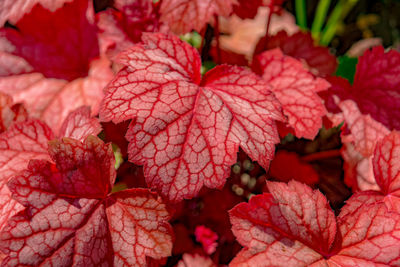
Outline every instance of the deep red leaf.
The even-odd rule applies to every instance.
[[[400,257],[398,252],[399,242],[400,214],[389,212],[383,203],[371,203],[370,205],[358,206],[359,201],[353,205],[350,200],[344,208],[344,214],[340,215],[337,221],[324,196],[318,191],[313,191],[308,187],[296,182],[290,182],[286,184],[269,182],[268,186],[271,194],[266,193],[251,198],[249,203],[240,204],[230,211],[233,230],[239,241],[245,248],[235,257],[229,266],[267,266],[271,265],[282,266],[361,266],[369,265],[376,266],[380,264],[394,266],[400,264]]]
[[[264,0],[238,0],[238,4],[233,5],[233,12],[238,16],[243,19],[250,18],[254,18],[256,15],[259,7],[263,5]]]
[[[278,99],[282,104],[284,114],[288,117],[288,123],[295,131],[295,135],[300,138],[303,137],[311,139],[315,137],[322,125],[322,117],[327,113],[322,100],[317,93],[329,88],[329,83],[321,78],[316,78],[304,68],[302,64],[295,59],[288,56],[284,56],[279,49],[274,49],[263,53],[257,56],[253,64],[253,70],[262,75],[263,79],[272,85],[272,90]]]
[[[193,30],[200,32],[206,24],[212,20],[214,15],[219,15],[226,16],[230,14],[232,10],[232,4],[236,2],[235,0],[163,0],[160,9],[161,16],[160,20],[168,25],[174,33],[181,34],[189,32]]]
[[[89,68],[90,61],[99,55],[97,32],[94,22],[94,12],[90,1],[75,0],[74,2],[65,4],[63,8],[57,10],[53,13],[39,5],[35,6],[30,13],[25,15],[16,25],[18,30],[11,28],[5,28],[0,31],[0,37],[6,38],[10,43],[7,52],[22,57],[32,66],[34,70],[41,73],[50,78],[57,78],[70,80],[87,75]]]
[[[119,53],[133,45],[133,43],[140,42],[142,33],[145,32],[151,32],[162,31],[165,29],[160,25],[157,4],[156,4],[149,0],[119,0],[114,2],[114,6],[119,10],[109,9],[101,12],[96,15],[97,20],[97,24],[100,30],[100,38],[102,49],[100,50],[104,51],[109,50],[108,53],[113,57]]]
[[[348,85],[341,79],[333,79],[331,83],[337,81],[329,91],[333,95],[337,95],[341,100],[350,99],[356,102],[362,114],[370,114],[372,118],[386,126],[389,130],[400,129],[400,99],[399,95],[400,81],[400,54],[397,50],[392,50],[385,52],[383,46],[379,46],[367,51],[359,58],[354,79],[353,86]]]
[[[129,153],[131,162],[143,165],[147,183],[172,201],[177,201],[195,196],[203,185],[214,188],[222,187],[236,158],[236,154],[239,145],[255,160],[266,169],[274,153],[274,144],[279,141],[274,120],[282,120],[278,103],[268,89],[268,85],[251,72],[238,67],[224,65],[214,68],[201,79],[200,70],[200,58],[196,50],[174,36],[159,34],[146,34],[143,38],[143,44],[137,45],[120,55],[120,62],[126,66],[110,84],[100,114],[103,120],[118,122],[134,118],[126,137],[130,142]]]
[[[262,38],[257,45],[255,52],[256,55],[268,49],[280,48],[283,52],[285,54],[300,60],[304,60],[311,72],[319,76],[327,76],[332,74],[336,71],[337,63],[335,56],[330,53],[328,48],[315,45],[310,33],[301,32],[301,31],[289,36],[286,31],[281,31],[273,36],[268,36],[268,39]]]
[[[70,2],[74,0],[4,0],[0,2],[0,26],[3,26],[8,19],[11,23],[15,23],[26,14],[30,12],[35,5],[39,6],[39,4],[45,8],[53,12],[64,5],[64,3]]]
[[[313,185],[319,181],[319,176],[312,166],[306,162],[303,162],[297,153],[280,150],[275,153],[275,156],[271,163],[269,170],[269,175],[278,180],[283,182],[287,182],[293,179],[298,181],[309,185]],[[288,168],[288,164],[290,164],[290,168]]]
[[[159,259],[170,254],[172,247],[171,226],[167,223],[169,216],[164,205],[156,195],[145,189],[131,189],[109,195],[115,177],[114,156],[110,145],[106,145],[98,138],[91,136],[82,143],[73,139],[54,140],[50,142],[49,153],[55,164],[47,161],[32,160],[27,169],[12,179],[8,184],[14,198],[28,208],[10,219],[0,237],[0,247],[7,256],[3,263],[8,266],[50,264],[56,266],[90,265],[127,266],[145,266],[147,256]]]

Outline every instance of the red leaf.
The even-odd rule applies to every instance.
[[[305,183],[309,185],[313,185],[319,181],[319,177],[318,173],[314,170],[312,166],[306,162],[302,161],[298,154],[282,150],[280,150],[275,153],[275,156],[271,163],[269,170],[269,175],[278,180],[283,182],[287,182],[294,179],[300,182]],[[288,168],[288,164],[290,164],[290,168]]]
[[[266,49],[280,48],[284,54],[306,62],[311,72],[319,76],[327,76],[332,74],[336,71],[337,63],[335,56],[330,53],[328,48],[315,45],[310,33],[305,33],[300,31],[290,36],[284,31],[280,31],[275,36],[269,37],[266,41],[265,37],[260,40],[255,50],[255,56]]]
[[[5,132],[0,135],[0,229],[2,229],[6,223],[8,219],[22,209],[21,205],[11,198],[11,194],[6,185],[10,178],[27,167],[29,160],[34,159],[49,159],[47,151],[47,145],[48,141],[54,138],[52,131],[42,122],[34,120],[27,120],[29,121],[15,123]]]
[[[250,199],[249,203],[240,204],[230,211],[233,230],[239,241],[245,247],[233,260],[229,266],[267,266],[271,265],[286,266],[343,266],[388,265],[392,266],[400,264],[400,257],[398,251],[399,244],[400,214],[389,212],[383,203],[358,206],[359,201],[354,205],[350,202],[343,208],[345,212],[336,220],[324,196],[318,191],[313,192],[306,186],[296,182],[290,182],[286,184],[269,182],[268,186],[271,193],[256,196]]]
[[[168,24],[172,31],[177,34],[181,34],[189,32],[193,30],[200,32],[206,24],[212,20],[214,15],[228,16],[232,10],[232,4],[236,2],[235,0],[167,0],[163,0],[160,9],[161,16],[160,20],[165,23]]]
[[[84,106],[77,109],[69,114],[63,123],[60,129],[58,136],[63,138],[64,136],[83,141],[87,136],[92,135],[96,135],[100,133],[102,128],[99,122],[95,117],[91,117],[90,107]]]
[[[300,62],[288,56],[284,56],[279,49],[275,49],[263,53],[257,56],[253,65],[253,69],[262,76],[265,81],[269,82],[272,86],[272,90],[278,99],[282,104],[284,113],[288,118],[289,125],[294,128],[296,137],[304,137],[310,139],[315,137],[322,125],[322,118],[326,113],[324,105],[317,93],[329,88],[329,84],[324,79],[316,78],[304,68]]]
[[[372,118],[386,126],[389,130],[400,129],[400,99],[399,95],[400,81],[400,53],[395,50],[391,50],[385,53],[383,46],[379,46],[367,51],[359,58],[356,70],[353,86],[342,86],[343,82],[331,88],[330,91],[332,95],[336,95],[343,100],[350,99],[356,102],[362,114],[370,114]]]
[[[195,196],[203,185],[213,188],[221,188],[235,160],[239,145],[255,160],[266,169],[273,155],[275,143],[279,142],[274,121],[282,119],[278,103],[268,89],[268,85],[249,71],[237,67],[224,65],[214,68],[201,79],[200,70],[200,58],[195,49],[175,37],[161,34],[146,34],[143,38],[143,44],[135,46],[121,55],[120,62],[126,66],[109,85],[101,111],[102,120],[112,120],[116,123],[129,119],[135,119],[127,133],[127,138],[130,143],[129,149],[130,159],[133,163],[143,165],[147,183],[172,201],[177,201]]]
[[[400,163],[399,159],[400,155],[400,132],[394,131],[388,135],[379,142],[376,147],[374,152],[373,163],[373,167],[376,181],[384,195],[389,195],[400,197]]]
[[[183,260],[179,261],[177,267],[216,267],[217,265],[208,257],[197,254],[192,255],[192,254],[185,253],[184,255],[183,253],[182,259]]]
[[[30,12],[35,5],[39,7],[39,4],[45,8],[53,12],[64,5],[64,3],[74,1],[72,0],[5,0],[0,2],[0,26],[3,26],[8,19],[11,23],[15,23],[26,14]]]
[[[0,32],[0,37],[3,36],[10,42],[7,52],[22,57],[32,66],[34,70],[41,73],[50,78],[57,78],[70,80],[87,75],[89,68],[90,61],[99,55],[97,32],[94,22],[94,13],[92,5],[87,1],[75,0],[74,2],[66,4],[62,8],[52,12],[39,5],[35,6],[30,13],[25,15],[16,25],[18,31],[12,28],[3,28]]]
[[[335,239],[336,231],[336,224],[335,217],[325,197],[318,191],[313,191],[308,187],[292,180],[288,185],[280,183],[267,182],[271,194],[266,193],[252,197],[249,203],[241,203],[230,211],[231,221],[233,226],[232,230],[238,241],[245,247],[231,262],[230,266],[269,266],[280,262],[288,266],[303,266],[311,264],[328,253]]]
[[[256,15],[259,7],[263,5],[264,0],[238,0],[238,4],[233,5],[233,12],[238,16],[243,19],[250,18],[254,18]]]
[[[142,33],[145,32],[157,32],[155,31],[165,30],[160,24],[158,17],[158,9],[152,1],[146,0],[136,0],[132,1],[124,0],[114,1],[114,6],[119,10],[110,9],[101,12],[97,14],[97,24],[100,29],[100,38],[103,48],[100,50],[105,51],[111,49],[110,53],[112,57],[133,45],[133,43],[140,42]]]
[[[28,208],[12,218],[0,236],[2,251],[8,255],[3,264],[10,266],[51,264],[55,266],[86,265],[145,266],[147,256],[159,259],[169,255],[172,248],[171,227],[167,222],[169,215],[157,195],[144,189],[131,189],[109,195],[115,177],[114,156],[110,145],[106,145],[98,138],[91,136],[84,143],[71,139],[55,140],[50,143],[49,153],[57,165],[44,161],[31,161],[27,169],[9,182],[9,186],[15,198]]]
[[[210,255],[210,254],[214,253],[218,244],[216,241],[218,240],[218,235],[210,229],[202,225],[196,227],[195,232],[196,240],[201,243],[205,252]]]

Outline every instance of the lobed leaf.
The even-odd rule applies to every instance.
[[[126,66],[109,85],[100,113],[101,118],[107,121],[111,120],[116,123],[134,118],[126,135],[129,142],[129,153],[130,161],[143,166],[147,183],[171,201],[177,201],[195,196],[204,185],[213,188],[222,187],[235,159],[239,145],[266,169],[273,155],[275,143],[279,142],[274,120],[282,120],[279,104],[268,89],[268,85],[251,72],[238,67],[224,65],[214,68],[201,79],[200,70],[200,58],[196,50],[174,36],[161,34],[144,34],[142,43],[121,54],[120,62]]]

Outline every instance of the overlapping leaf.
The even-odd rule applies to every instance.
[[[348,208],[344,208],[344,215],[340,215],[337,221],[324,196],[318,191],[313,191],[305,185],[293,181],[288,184],[268,182],[268,187],[271,193],[255,196],[247,203],[240,204],[230,211],[234,234],[245,248],[235,257],[229,266],[317,266],[336,265],[340,266],[383,265],[398,265],[400,261],[398,250],[399,244],[400,214],[388,212],[384,204],[372,204],[354,209],[350,202]]]
[[[10,178],[27,167],[29,160],[34,159],[50,159],[47,152],[48,142],[56,136],[50,128],[44,123],[38,120],[29,119],[25,121],[13,123],[8,130],[0,135],[0,201],[1,205],[0,214],[0,228],[1,230],[9,217],[21,210],[21,206],[15,200],[11,199],[11,195],[6,185]],[[87,107],[83,107],[76,110],[70,114],[63,124],[62,130],[59,136],[67,136],[82,140],[91,134],[98,134],[101,130],[100,125],[96,119],[90,117],[90,109]]]
[[[103,96],[102,89],[113,76],[109,61],[103,58],[98,60],[99,51],[96,26],[94,24],[94,11],[89,1],[76,1],[69,3],[54,13],[40,6],[35,6],[32,12],[17,23],[18,30],[11,28],[0,29],[0,64],[6,66],[0,77],[0,91],[13,97],[14,102],[23,102],[31,117],[39,118],[46,122],[55,132],[59,131],[62,122],[71,111],[83,105],[89,105],[94,115],[98,112],[99,104]]]
[[[157,259],[168,256],[172,248],[171,226],[167,223],[169,216],[165,206],[155,194],[143,189],[130,189],[113,194],[109,194],[115,179],[114,156],[110,145],[106,145],[96,137],[90,136],[83,142],[68,138],[51,141],[49,147],[49,154],[54,163],[42,160],[32,160],[27,169],[12,179],[8,184],[14,198],[27,208],[11,218],[0,235],[0,247],[7,256],[2,264],[9,266],[51,264],[57,266],[87,265],[128,266],[145,266],[147,256]]]
[[[345,162],[344,168],[345,172],[345,181],[348,186],[352,187],[353,191],[364,190],[377,190],[378,188],[374,176],[372,168],[372,158],[376,143],[389,133],[388,129],[380,123],[374,120],[368,115],[362,115],[356,104],[352,100],[347,100],[340,103],[339,106],[342,111],[345,124],[348,131],[342,134],[342,141],[344,145],[342,149],[342,155]]]
[[[126,137],[130,142],[129,152],[131,161],[143,165],[147,183],[171,200],[176,201],[195,196],[202,186],[213,187],[222,187],[230,170],[230,166],[234,163],[239,145],[255,160],[267,169],[274,150],[274,144],[279,141],[274,120],[282,119],[279,104],[268,89],[268,85],[251,72],[238,67],[224,65],[214,68],[201,79],[200,70],[200,58],[196,50],[176,37],[159,34],[146,34],[143,38],[143,44],[137,45],[121,55],[120,62],[126,66],[109,85],[100,115],[105,120],[112,120],[116,123],[134,118]]]
[[[284,54],[300,60],[304,60],[311,72],[316,75],[325,77],[333,74],[337,67],[337,59],[330,53],[328,48],[315,45],[310,33],[298,32],[289,36],[287,32],[281,31],[275,35],[266,39],[266,37],[260,39],[255,50],[255,55],[256,55],[267,49],[280,48]]]
[[[343,100],[350,99],[356,102],[362,114],[369,114],[375,120],[386,126],[390,130],[400,130],[400,88],[400,53],[394,50],[387,51],[386,53],[381,45],[365,52],[363,56],[360,57],[356,68],[356,72],[353,85],[351,86],[342,79],[333,79],[334,85],[329,91],[332,95],[336,95]]]
[[[230,14],[232,10],[232,4],[236,3],[236,0],[166,0],[162,1],[160,9],[161,17],[160,19],[169,26],[174,33],[181,34],[195,30],[200,32],[206,24],[212,20],[214,15],[219,15],[226,16]]]
[[[13,122],[23,121],[27,119],[28,115],[26,110],[23,105],[13,103],[13,102],[12,98],[5,94],[0,93],[0,133],[4,132],[6,130],[10,127]]]
[[[4,0],[0,2],[0,26],[3,26],[8,19],[11,23],[15,23],[26,14],[30,12],[35,5],[37,6],[40,5],[49,10],[53,12],[64,5],[64,3],[74,1],[72,0]]]
[[[322,117],[327,113],[322,100],[317,93],[329,88],[329,83],[323,79],[315,77],[305,69],[300,62],[293,58],[283,55],[279,49],[274,49],[263,53],[257,56],[253,64],[253,70],[262,75],[263,79],[272,85],[272,90],[278,99],[282,104],[284,114],[288,117],[288,123],[295,131],[295,135],[300,138],[303,137],[311,139],[315,137],[322,125]]]

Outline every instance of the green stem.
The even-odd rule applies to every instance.
[[[295,5],[296,17],[297,23],[301,29],[307,29],[307,20],[306,5],[306,1],[304,0],[295,0]]]
[[[313,38],[317,40],[319,37],[321,30],[326,18],[327,13],[331,3],[331,0],[320,0],[318,4],[315,17],[313,22],[312,25],[311,31]]]
[[[348,13],[358,1],[359,0],[339,0],[339,1],[332,12],[324,29],[322,33],[322,38],[321,36],[320,44],[324,45],[328,45],[332,40],[336,32],[337,28],[337,27],[342,20],[346,17]]]

